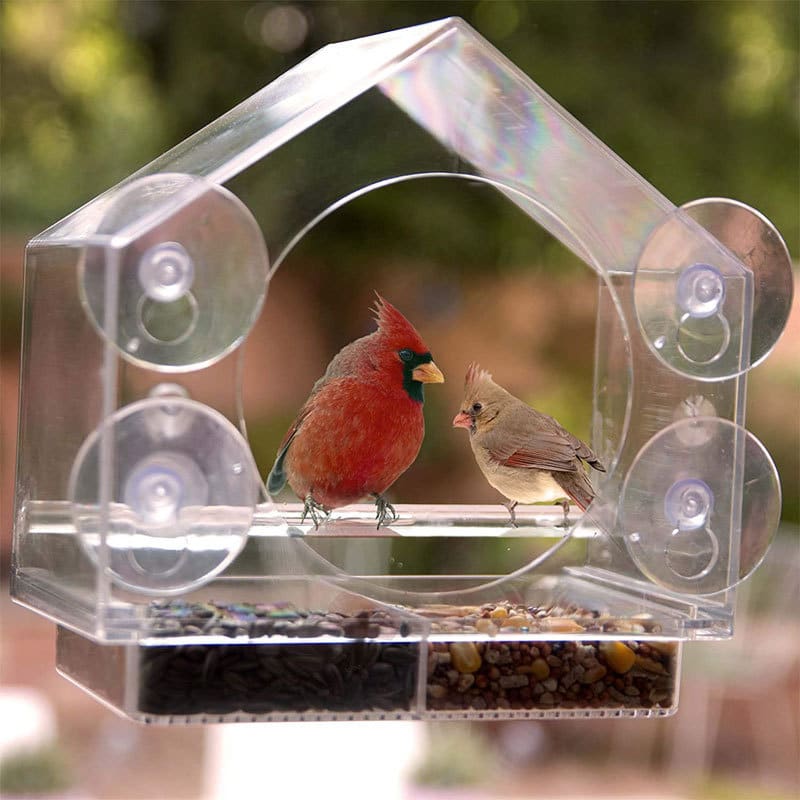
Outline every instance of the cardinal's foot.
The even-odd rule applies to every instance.
[[[377,494],[374,495],[376,504],[377,514],[377,529],[378,529],[387,522],[387,517],[391,517],[389,524],[395,522],[399,516],[394,508],[382,495]]]
[[[569,522],[568,518],[570,507],[570,503],[569,498],[561,498],[563,499],[556,500],[554,504],[562,507],[564,513],[562,522],[560,527],[567,528],[569,527]]]
[[[510,525],[515,528],[518,528],[516,521],[515,512],[515,508],[519,501],[510,501],[504,505],[509,512],[510,516]]]
[[[300,521],[301,525],[305,520],[308,515],[314,524],[315,530],[318,530],[321,524],[326,521],[330,513],[324,506],[316,502],[310,494],[305,497],[303,513]]]

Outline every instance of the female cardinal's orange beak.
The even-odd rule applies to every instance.
[[[412,378],[417,381],[424,383],[443,383],[445,379],[443,374],[435,364],[431,361],[420,365],[412,371]]]
[[[462,411],[457,414],[453,420],[453,427],[463,427],[469,429],[472,425],[472,420],[470,416],[467,412]]]

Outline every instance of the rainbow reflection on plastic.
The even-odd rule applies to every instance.
[[[638,245],[674,207],[539,88],[501,55],[496,62],[468,36],[448,36],[438,42],[422,57],[380,83],[381,90],[430,133],[465,161],[465,171],[472,171],[507,188],[506,195],[554,235],[566,239],[575,253],[595,267],[611,271],[633,271],[638,255]]]

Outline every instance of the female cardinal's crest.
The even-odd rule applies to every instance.
[[[407,320],[403,314],[376,292],[377,299],[374,308],[375,317],[378,324],[378,333],[399,346],[407,347],[420,354],[427,352],[427,348],[414,326]]]
[[[482,369],[477,362],[472,362],[469,367],[465,379],[465,388],[468,392],[480,384],[492,380],[492,375],[486,370]]]
[[[479,396],[485,394],[489,387],[495,387],[491,374],[486,370],[482,369],[477,362],[472,362],[467,371],[465,378],[465,398],[470,402]]]

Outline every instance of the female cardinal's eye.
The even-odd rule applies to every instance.
[[[408,349],[403,349],[399,351],[399,356],[403,362],[407,362],[411,361],[413,357],[413,352]]]
[[[477,402],[472,405],[472,411],[477,413],[481,411],[483,407],[481,403]]]

